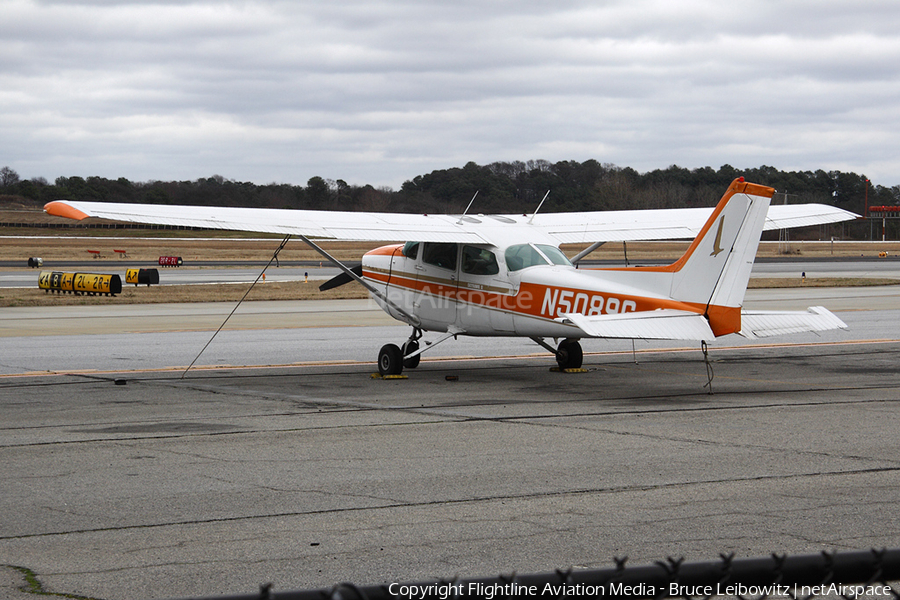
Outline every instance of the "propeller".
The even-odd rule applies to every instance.
[[[355,280],[348,274],[343,272],[319,286],[319,291],[326,291],[340,286]],[[358,264],[348,269],[359,277],[362,277],[362,265]]]

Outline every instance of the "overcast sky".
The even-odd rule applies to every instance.
[[[868,175],[877,185],[900,185],[900,4],[895,0],[621,0],[351,0],[206,2],[174,1],[149,2],[1,0],[0,5],[0,166],[10,166],[22,177],[99,176],[134,180],[191,180],[216,174],[243,182],[304,184],[313,176],[398,189],[404,181],[436,169],[513,160],[596,160],[645,171],[676,164],[685,168],[770,165],[783,170],[843,170]]]

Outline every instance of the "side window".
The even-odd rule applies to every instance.
[[[474,275],[494,275],[499,273],[499,267],[494,253],[488,250],[471,246],[463,246],[462,253],[462,272]]]
[[[417,258],[420,245],[420,242],[406,242],[402,250],[402,253],[406,258],[415,259]]]
[[[423,260],[424,262],[438,267],[455,271],[457,267],[457,253],[458,245],[454,243],[423,243]]]

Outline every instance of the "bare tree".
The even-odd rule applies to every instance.
[[[17,172],[7,166],[2,167],[4,168],[0,168],[0,187],[9,187],[16,184],[21,180]]]

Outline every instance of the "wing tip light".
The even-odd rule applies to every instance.
[[[44,212],[50,215],[62,217],[77,220],[81,220],[89,217],[89,215],[80,210],[76,209],[65,201],[52,201],[44,205]]]

